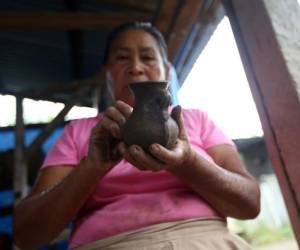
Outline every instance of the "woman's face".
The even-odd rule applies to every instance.
[[[165,66],[159,50],[158,43],[152,35],[142,30],[128,30],[118,35],[118,36],[112,43],[108,60],[106,66],[107,78],[113,89],[116,100],[121,100],[133,106],[134,97],[132,92],[128,87],[129,83],[152,80],[167,80],[169,73],[169,65]]]

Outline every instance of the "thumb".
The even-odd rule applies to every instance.
[[[178,105],[172,109],[171,116],[176,122],[179,128],[179,133],[178,137],[182,139],[187,139],[187,136],[182,116],[182,109],[180,105]]]

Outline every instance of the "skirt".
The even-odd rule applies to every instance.
[[[196,219],[173,222],[163,223],[151,226],[141,229],[116,235],[87,244],[75,249],[80,250],[157,250],[251,250],[250,246],[241,238],[229,231],[227,227],[226,221],[219,218],[213,219]]]

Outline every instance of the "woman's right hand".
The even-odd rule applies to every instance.
[[[122,157],[118,150],[118,146],[121,141],[121,128],[131,114],[133,110],[131,106],[122,101],[116,101],[114,105],[109,107],[104,113],[102,118],[92,131],[89,141],[89,145],[88,154],[86,160],[94,166],[101,169],[106,171],[110,169],[114,166],[120,161]]]

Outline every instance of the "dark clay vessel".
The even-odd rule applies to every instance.
[[[170,95],[167,90],[168,81],[147,81],[145,82],[138,82],[128,85],[133,92],[135,97],[135,105],[132,114],[128,119],[123,128],[123,136],[124,142],[128,145],[136,144],[142,147],[146,151],[148,151],[149,146],[154,143],[158,143],[169,149],[174,147],[178,134],[178,126],[174,119],[169,115],[168,110],[171,100]]]

